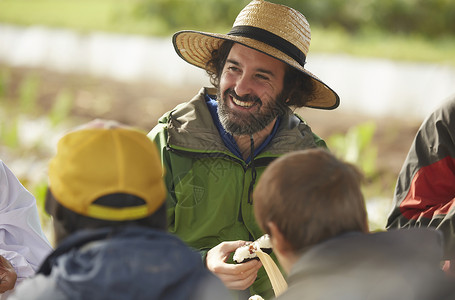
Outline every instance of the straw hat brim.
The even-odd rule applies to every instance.
[[[206,69],[206,65],[210,58],[212,51],[219,48],[223,41],[227,40],[236,42],[243,45],[271,56],[283,62],[305,74],[312,79],[314,87],[313,97],[304,105],[307,107],[330,110],[338,107],[340,102],[339,96],[333,90],[317,77],[307,70],[296,61],[281,51],[264,43],[257,40],[246,37],[196,31],[186,30],[177,32],[173,37],[173,43],[175,50],[179,56],[187,62],[202,69]]]

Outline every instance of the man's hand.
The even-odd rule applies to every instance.
[[[13,267],[9,261],[2,256],[0,254],[0,293],[3,293],[14,288],[17,279],[17,275]]]
[[[233,242],[223,242],[208,251],[206,259],[207,268],[219,278],[225,285],[228,289],[237,290],[244,290],[250,287],[256,279],[258,271],[263,264],[258,260],[253,260],[239,264],[230,264],[226,263],[227,258],[229,257],[230,253],[234,252],[237,248],[246,244],[246,241],[235,241]]]

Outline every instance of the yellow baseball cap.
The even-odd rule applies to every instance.
[[[51,159],[49,166],[49,187],[56,200],[65,207],[81,215],[104,220],[116,221],[137,220],[151,215],[164,203],[166,196],[166,189],[162,178],[163,172],[156,145],[143,132],[130,128],[90,128],[70,132],[58,141],[57,154]],[[93,202],[101,197],[118,193],[129,194],[143,199],[146,204],[138,206],[112,207],[97,204]]]

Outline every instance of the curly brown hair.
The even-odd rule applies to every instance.
[[[283,89],[284,99],[287,99],[286,105],[296,107],[304,107],[314,96],[314,85],[312,80],[309,76],[294,68],[286,64],[285,75],[283,81]],[[206,64],[205,68],[211,83],[217,88],[219,88],[220,79],[221,73],[226,62],[228,56],[232,47],[235,42],[227,40],[220,45],[220,47],[212,51],[210,60]]]

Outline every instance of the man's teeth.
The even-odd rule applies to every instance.
[[[244,107],[250,107],[254,105],[254,102],[250,101],[246,102],[245,101],[241,101],[235,98],[232,98],[234,103],[239,106]]]

